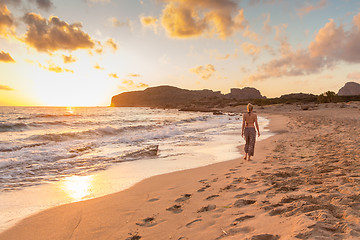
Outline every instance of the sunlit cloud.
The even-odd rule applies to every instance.
[[[103,66],[102,68],[97,62],[94,66],[94,69],[100,70],[104,70]]]
[[[205,66],[200,66],[190,69],[190,72],[197,74],[200,78],[204,80],[208,80],[214,73],[216,71],[213,65],[212,64],[208,64]]]
[[[145,83],[139,82],[141,83],[136,84],[135,82],[131,80],[126,79],[122,81],[122,84],[124,85],[118,85],[118,90],[122,92],[133,90],[142,89],[149,87],[149,85]]]
[[[162,13],[161,22],[170,37],[179,38],[186,38],[204,36],[208,37],[217,36],[222,39],[225,39],[230,36],[236,31],[244,29],[248,23],[245,18],[243,9],[239,9],[237,3],[231,0],[190,0],[186,1],[182,0],[162,0],[167,3]]]
[[[311,12],[325,7],[327,3],[327,0],[319,0],[319,2],[314,5],[312,4],[308,4],[300,9],[296,11],[299,16],[303,16],[309,14]]]
[[[273,4],[284,1],[282,0],[250,0],[249,3],[249,5],[253,5],[251,6],[262,4]]]
[[[128,73],[128,77],[141,77],[141,75],[139,74],[130,73],[129,75]]]
[[[129,86],[133,86],[134,85],[134,81],[126,79],[127,80],[123,80],[122,83]]]
[[[246,26],[246,27],[243,33],[243,36],[249,39],[257,42],[260,41],[260,36],[256,33],[252,31],[251,31],[249,26]]]
[[[254,81],[263,80],[274,77],[293,76],[306,75],[320,72],[326,69],[332,68],[340,62],[355,63],[360,63],[360,45],[358,44],[360,41],[360,27],[359,23],[360,13],[353,18],[353,26],[349,30],[345,30],[343,25],[337,26],[331,18],[327,24],[322,28],[318,32],[314,40],[309,44],[307,48],[302,49],[292,50],[286,39],[287,38],[278,38],[283,41],[283,45],[280,51],[281,57],[274,59],[269,62],[259,66],[256,73],[248,77],[247,81]]]
[[[128,19],[124,22],[123,22],[119,20],[115,17],[112,17],[108,19],[108,23],[109,22],[111,27],[129,27],[132,31],[132,22]],[[108,25],[107,23],[106,25]]]
[[[3,51],[0,51],[0,62],[9,62],[11,63],[16,61],[10,56],[10,54]]]
[[[48,10],[49,10],[54,6],[52,2],[50,1],[52,0],[33,0],[31,1],[35,1],[37,6],[38,6],[39,9]]]
[[[0,37],[6,37],[10,35],[14,34],[15,24],[15,20],[12,14],[5,4],[4,4],[0,2]]]
[[[53,5],[52,0],[23,0],[25,1],[19,0],[0,0],[0,4],[5,4],[9,6],[10,5],[18,8],[21,7],[23,8],[21,9],[30,9],[34,8],[32,7],[33,5],[37,7],[36,8],[47,11],[52,10],[50,9],[54,8],[54,3]]]
[[[36,49],[37,51],[50,53],[55,51],[62,50],[92,49],[95,45],[94,42],[89,35],[81,30],[83,24],[77,23],[69,24],[61,20],[55,16],[50,17],[48,20],[35,13],[28,13],[22,18],[27,25],[27,31],[23,39],[26,44]]]
[[[106,45],[112,48],[114,50],[112,51],[116,51],[118,48],[117,44],[115,42],[112,38],[110,38],[106,41]]]
[[[360,80],[360,72],[354,72],[352,73],[351,73],[347,75],[347,79],[356,80]]]
[[[213,49],[205,50],[205,51],[209,56],[210,58],[218,60],[225,60],[233,58],[237,58],[238,56],[238,48],[235,48],[233,53],[222,53],[217,49]]]
[[[46,70],[57,73],[62,73],[66,72],[70,73],[74,73],[74,71],[70,69],[64,68],[61,67],[56,65],[53,63],[49,63],[49,65],[47,66],[43,65],[39,63],[38,62],[39,67],[45,70]]]
[[[8,5],[19,6],[21,4],[22,0],[0,0],[0,4],[4,4]]]
[[[257,45],[251,44],[253,43],[244,42],[241,46],[245,54],[254,56],[259,54],[261,50],[261,48],[256,46]]]
[[[141,16],[140,19],[141,23],[145,26],[154,25],[158,22],[158,19],[156,17],[148,16]]]
[[[262,29],[266,34],[270,34],[272,32],[272,28],[269,23],[270,23],[270,14],[264,14],[265,20],[263,23],[263,27]]]
[[[154,33],[158,34],[158,27],[159,27],[158,23],[158,19],[156,17],[148,16],[141,16],[140,19],[141,24],[145,27],[153,29]]]
[[[145,83],[141,83],[141,81],[137,86],[137,88],[145,88],[149,87],[149,85]]]
[[[115,73],[111,73],[107,75],[112,78],[117,78],[118,80],[119,76]]]
[[[0,85],[0,90],[11,91],[15,90],[14,89],[8,86],[4,85]]]
[[[77,59],[70,54],[69,56],[63,55],[62,54],[63,62],[66,63],[72,63],[77,61]]]

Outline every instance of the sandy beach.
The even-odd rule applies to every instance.
[[[215,164],[204,167],[166,174],[149,178],[124,191],[98,198],[52,208],[25,219],[13,227],[0,234],[0,240],[23,239],[173,239],[179,240],[191,239],[240,239],[263,240],[290,239],[360,239],[360,146],[360,102],[345,104],[324,104],[305,107],[294,105],[277,105],[261,107],[254,107],[257,113],[270,119],[269,129],[276,135],[256,143],[255,155],[252,161],[238,159]],[[239,111],[242,107],[225,110]],[[239,146],[241,153],[243,147]]]

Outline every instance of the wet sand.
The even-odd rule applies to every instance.
[[[22,221],[14,227],[2,233],[0,239],[177,239],[245,239],[258,240],[293,239],[360,239],[360,137],[360,103],[332,104],[311,106],[306,111],[295,105],[278,105],[256,108],[258,114],[272,119],[269,127],[276,135],[256,143],[255,156],[251,162],[240,159],[214,164],[209,166],[151,177],[124,191],[103,197],[56,207],[42,212]]]

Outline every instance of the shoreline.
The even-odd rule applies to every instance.
[[[161,151],[157,158],[124,162],[117,165],[113,165],[105,170],[92,173],[89,175],[81,176],[67,177],[59,181],[39,185],[16,191],[3,192],[0,196],[0,215],[2,215],[0,222],[0,233],[14,225],[21,220],[36,213],[52,207],[61,205],[76,201],[102,196],[120,191],[129,187],[135,183],[143,179],[151,176],[185,169],[189,168],[193,168],[240,157],[236,147],[243,139],[238,139],[236,128],[239,123],[235,123],[226,128],[218,129],[221,131],[214,135],[210,134],[210,140],[198,145],[187,143],[182,146],[174,146],[175,152],[169,154],[169,147],[165,144],[160,144]],[[263,120],[262,126],[267,125],[268,120]],[[81,187],[75,188],[78,181]],[[176,152],[184,153],[176,156]]]
[[[157,186],[152,186],[153,190],[161,188],[160,184],[158,183],[163,182],[162,178],[168,180],[175,177],[175,175],[192,175],[192,172],[206,172],[215,170],[219,167],[224,168],[226,166],[232,167],[237,161],[242,161],[241,156],[240,158],[234,159],[199,167],[183,170],[162,174],[150,177],[140,181],[129,188],[123,190],[119,192],[110,194],[92,199],[82,201],[78,202],[70,203],[46,209],[38,213],[36,213],[22,220],[9,229],[7,229],[0,233],[0,239],[2,239],[2,235],[6,236],[8,232],[18,228],[22,226],[24,222],[33,222],[33,218],[37,218],[38,215],[46,214],[50,211],[57,211],[58,208],[72,208],[73,205],[80,205],[79,207],[84,204],[86,205],[92,201],[100,201],[108,199],[117,198],[127,198],[128,195],[133,195],[134,192],[139,193],[143,189],[148,189],[148,184],[152,185],[151,181],[156,183],[153,184],[158,184]],[[267,116],[264,116],[269,120],[269,124],[265,128],[269,129],[271,124],[271,119],[268,114]],[[272,137],[271,136],[261,141],[258,141],[257,144],[258,144]],[[244,146],[242,145],[237,147],[238,150]],[[238,154],[242,155],[241,150]],[[209,168],[208,171],[204,169]],[[36,233],[34,237],[38,236]],[[156,179],[160,177],[160,180]],[[16,229],[15,232],[19,232]],[[26,237],[29,237],[28,233]],[[8,239],[8,236],[4,238]],[[119,197],[116,196],[119,195]]]
[[[258,114],[272,118],[268,128],[278,134],[256,143],[254,159],[249,162],[242,159],[231,160],[203,167],[159,175],[146,179],[126,190],[99,198],[60,206],[42,212],[24,220],[12,228],[0,234],[0,239],[124,239],[128,240],[145,239],[247,239],[251,240],[270,239],[358,239],[360,235],[360,216],[358,212],[360,204],[359,185],[360,181],[358,160],[360,156],[358,146],[360,106],[351,106],[344,108],[324,106],[319,110],[304,111],[293,109],[285,109],[292,107],[284,105],[282,109],[277,106],[273,109],[265,108]]]

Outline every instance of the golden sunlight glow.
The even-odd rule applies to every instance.
[[[91,191],[93,183],[93,176],[71,176],[73,177],[69,177],[64,180],[62,188],[69,197],[74,201],[78,201],[82,200],[91,194],[92,191]]]

